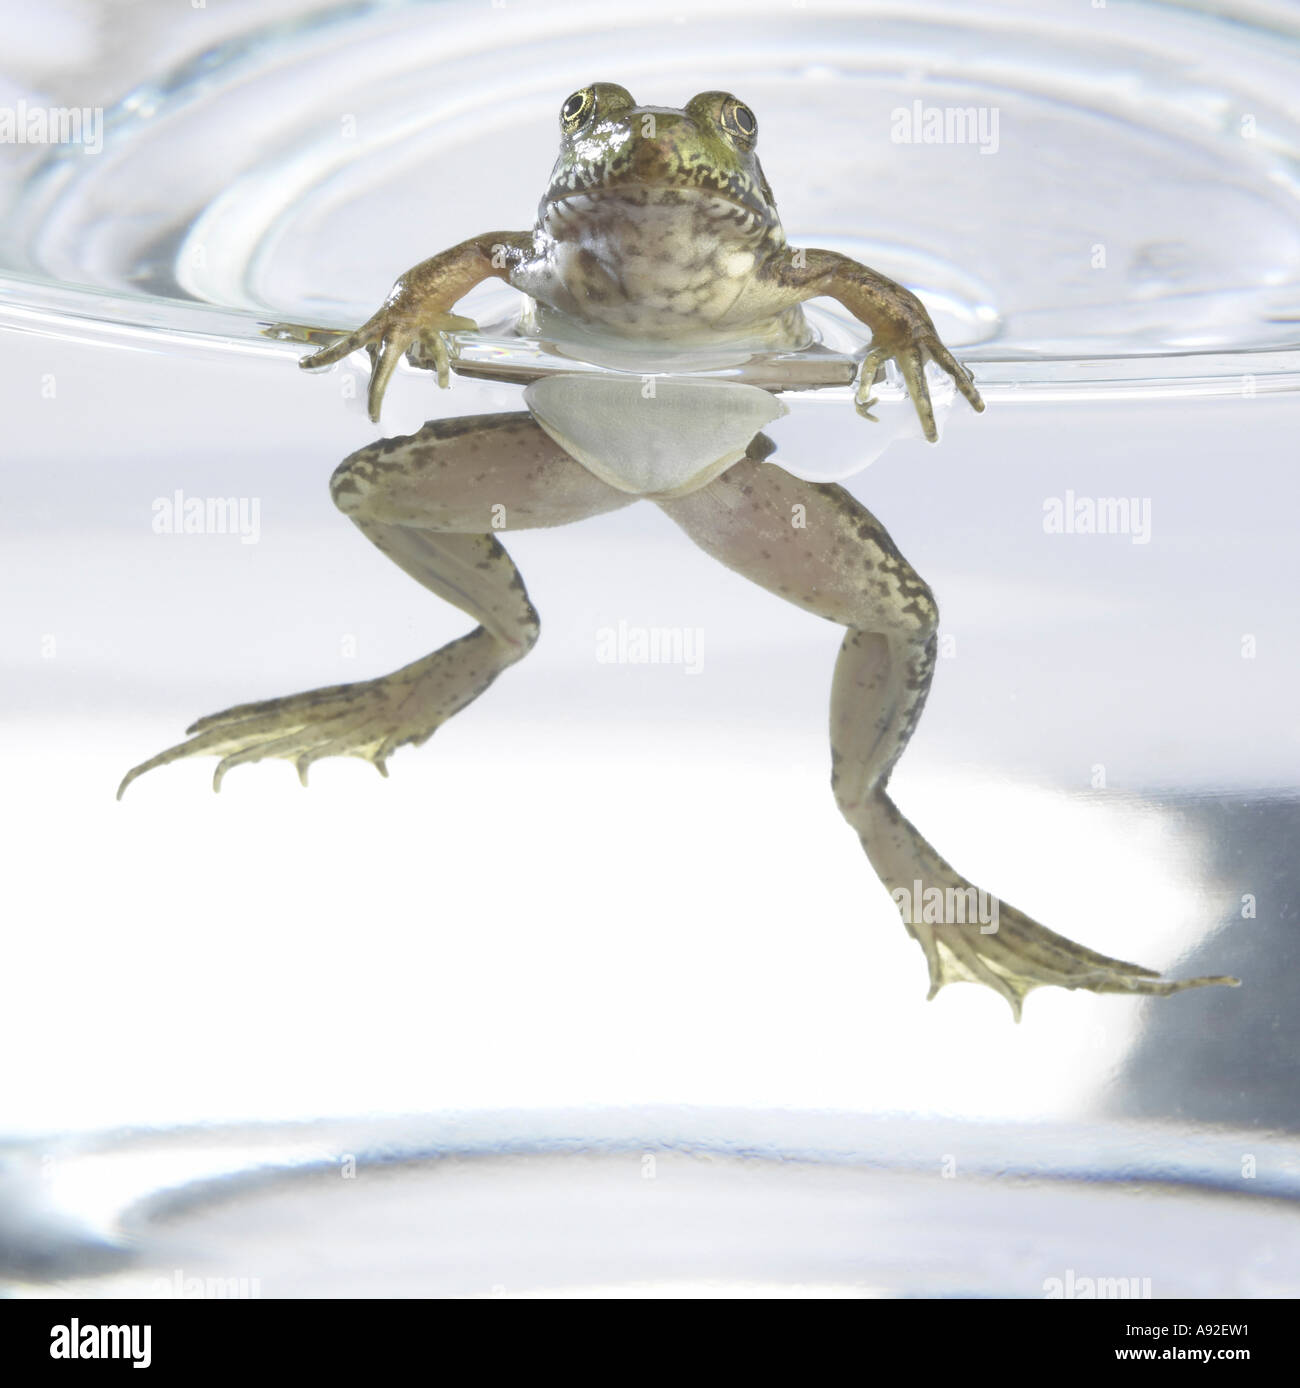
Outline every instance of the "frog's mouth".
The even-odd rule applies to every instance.
[[[613,203],[636,207],[703,209],[712,204],[720,210],[738,211],[768,224],[775,220],[774,209],[759,205],[724,188],[657,184],[648,181],[593,185],[589,188],[553,187],[547,195],[546,208],[560,207],[577,214],[598,204]]]
[[[625,222],[643,222],[647,231],[657,225],[668,236],[680,224],[693,235],[706,235],[747,242],[769,236],[778,219],[772,211],[756,208],[719,190],[657,186],[644,183],[624,183],[610,187],[564,191],[563,196],[550,199],[541,212],[550,234],[558,239],[604,226],[612,233]]]

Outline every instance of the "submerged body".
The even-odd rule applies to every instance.
[[[333,498],[365,535],[417,581],[469,614],[478,624],[468,635],[385,677],[229,709],[193,724],[190,738],[129,772],[119,792],[146,770],[191,755],[218,754],[215,786],[232,766],[273,756],[293,760],[303,780],[312,761],[331,755],[365,756],[382,771],[396,747],[421,743],[531,649],[540,627],[521,578],[493,531],[566,524],[648,498],[707,552],[774,593],[846,628],[831,693],[832,784],[837,802],[925,954],[933,996],[948,981],[982,982],[1006,998],[1016,1016],[1029,989],[1050,984],[1093,991],[1162,994],[1233,979],[1164,980],[1152,970],[1094,953],[1050,931],[1003,902],[968,915],[963,903],[990,900],[944,861],[887,796],[888,777],[916,727],[934,672],[938,615],[933,596],[876,519],[844,488],[799,480],[767,460],[775,446],[749,423],[735,452],[726,449],[671,489],[616,456],[590,457],[540,412],[435,420],[410,437],[381,440],[346,459],[331,479]],[[470,287],[494,275],[520,290],[555,329],[643,346],[651,353],[708,344],[794,349],[810,340],[801,303],[819,295],[835,297],[873,330],[854,393],[858,412],[871,419],[869,389],[886,359],[897,361],[928,439],[937,435],[923,368],[929,359],[950,374],[973,409],[984,409],[970,376],[942,345],[920,300],[901,286],[835,252],[789,247],[755,152],[757,125],[752,111],[726,92],[702,93],[680,110],[638,106],[624,88],[602,82],[572,95],[561,110],[562,148],[532,231],[481,234],[424,262],[400,278],[383,306],[362,328],[300,363],[323,367],[364,346],[371,358],[370,414],[377,421],[386,385],[403,354],[435,367],[442,386],[450,380],[446,333],[473,326],[450,311]]]

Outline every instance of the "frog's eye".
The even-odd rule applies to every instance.
[[[561,108],[560,119],[562,128],[565,133],[572,133],[581,127],[589,117],[595,105],[595,93],[592,86],[571,94]]]
[[[755,141],[757,133],[757,121],[751,109],[733,98],[725,102],[720,113],[721,124],[729,134],[746,144],[751,144]]]

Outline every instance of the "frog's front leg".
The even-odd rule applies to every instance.
[[[448,387],[450,363],[444,333],[475,329],[473,321],[450,313],[452,306],[477,284],[493,276],[507,280],[532,249],[533,234],[522,232],[494,232],[474,237],[421,263],[399,277],[381,308],[363,325],[339,341],[299,360],[299,367],[310,369],[332,364],[360,348],[368,350],[372,368],[367,402],[371,421],[378,423],[383,396],[400,358],[418,341],[434,360],[440,387]]]
[[[858,372],[855,394],[856,407],[868,420],[874,400],[870,394],[879,367],[891,357],[897,361],[928,440],[937,442],[937,428],[925,376],[925,362],[931,359],[952,377],[961,393],[978,413],[986,408],[970,375],[943,344],[924,305],[911,291],[873,270],[836,252],[817,249],[785,250],[774,271],[783,287],[797,292],[803,299],[827,295],[838,300],[872,329],[872,346]]]
[[[395,672],[379,678],[233,707],[192,724],[188,741],[166,750],[126,774],[117,795],[145,771],[194,755],[218,755],[214,789],[231,767],[273,756],[294,761],[305,785],[308,766],[320,757],[342,755],[365,757],[386,774],[386,758],[398,746],[421,743],[531,649],[538,635],[538,620],[519,573],[492,530],[561,525],[628,504],[636,498],[605,485],[560,449],[525,412],[433,421],[411,436],[380,441],[353,454],[336,470],[330,486],[336,503],[377,547],[426,588],[460,608],[478,623],[474,631]]]
[[[760,435],[748,456],[700,491],[658,503],[707,553],[776,594],[847,628],[834,674],[831,703],[832,785],[838,803],[926,956],[933,997],[945,983],[961,980],[985,983],[1006,998],[1018,1020],[1023,996],[1034,987],[1050,985],[1104,992],[1163,994],[1233,979],[1164,980],[1154,971],[1093,952],[1049,930],[1006,903],[996,902],[955,871],[899,812],[886,792],[887,778],[916,726],[934,673],[938,613],[931,591],[904,559],[881,524],[842,487],[799,481],[771,463],[759,463],[772,446]]]

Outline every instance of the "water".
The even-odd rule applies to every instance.
[[[1297,56],[1280,8],[1255,28],[1173,8],[931,5],[835,11],[694,6],[682,24],[573,6],[364,6],[240,36],[195,11],[130,36],[135,72],[31,84],[70,105],[99,81],[107,109],[101,154],[7,147],[1,299],[10,471],[5,512],[6,794],[11,808],[6,990],[5,1161],[0,1244],[15,1289],[149,1292],[162,1274],[259,1277],[262,1294],[356,1290],[287,1256],[311,1231],[324,1265],[368,1267],[394,1291],[521,1291],[615,1285],[1038,1295],[1053,1275],[1150,1276],[1156,1295],[1295,1295],[1298,1000],[1289,961],[1296,920],[1295,489]],[[919,289],[990,401],[982,418],[954,408],[939,450],[903,437],[850,482],[937,592],[947,645],[932,699],[895,780],[900,803],[958,866],[1072,938],[1179,974],[1235,972],[1245,986],[1147,1003],[1039,990],[1016,1029],[991,993],[954,987],[926,1007],[923,963],[833,807],[824,715],[838,633],[713,566],[648,505],[561,530],[507,536],[544,620],[538,651],[382,782],[364,765],[319,763],[307,794],[278,763],[234,771],[217,799],[203,763],[167,768],[112,802],[123,770],[225,704],[385,672],[462,633],[465,621],[386,564],[331,509],[324,482],[339,459],[372,439],[359,363],[308,378],[278,324],[348,328],[369,314],[399,269],[485,226],[526,226],[552,160],[558,103],[595,75],[667,104],[726,85],[759,112],[764,163],[793,241],[842,248]],[[382,428],[405,433],[433,415],[520,408],[520,381],[557,366],[546,346],[497,334],[507,303],[481,294],[449,394],[415,371],[398,373]],[[869,462],[891,429],[856,419],[844,384],[788,395],[777,460],[824,475]],[[152,520],[176,495],[257,500],[257,534],[159,534]],[[996,147],[895,141],[916,102],[999,112]],[[607,663],[596,652],[619,626],[701,634],[697,666]],[[1134,502],[1127,531],[1058,533],[1048,513],[1118,496]],[[861,338],[826,311],[815,369],[843,373]],[[594,1188],[611,1224],[582,1214]]]
[[[209,330],[240,336],[257,316],[348,327],[366,315],[400,267],[485,226],[528,226],[555,147],[556,96],[611,63],[641,99],[676,103],[724,74],[763,115],[763,156],[794,241],[841,249],[924,291],[945,340],[976,361],[1284,349],[1294,345],[1300,285],[1297,65],[1287,6],[1263,6],[1257,27],[1166,6],[1125,6],[1121,14],[1061,5],[937,3],[823,11],[808,7],[700,5],[674,16],[627,13],[614,26],[602,6],[355,5],[287,19],[200,48],[188,29],[190,60],[153,68],[177,37],[159,26],[152,45],[137,38],[133,86],[104,113],[102,151],[69,145],[50,159],[16,146],[1,269],[30,282],[24,298],[113,322],[158,323],[146,297],[216,306]],[[79,286],[127,302],[99,303],[88,293],[59,300],[53,287]]]

